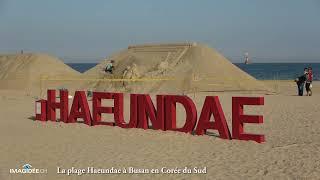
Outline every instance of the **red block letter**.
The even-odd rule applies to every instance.
[[[198,123],[196,130],[196,134],[199,135],[203,135],[206,131],[208,129],[214,129],[218,130],[219,133],[221,138],[226,139],[231,139],[230,131],[229,130],[224,114],[223,110],[218,97],[216,96],[207,96],[204,103],[200,117]],[[214,122],[209,122],[212,114],[215,120]]]
[[[130,120],[128,124],[124,121],[124,117],[123,115],[124,111],[124,107],[123,102],[124,102],[122,93],[118,93],[114,94],[114,117],[116,125],[123,128],[136,128],[137,126],[137,96],[139,96],[135,94],[131,94],[130,97]]]
[[[157,98],[157,111],[155,108],[149,95],[138,95],[138,115],[139,119],[138,126],[140,128],[147,129],[149,125],[148,121],[148,117],[149,117],[152,123],[153,129],[159,130],[157,129],[165,130],[164,125],[164,96],[162,95],[158,95]]]
[[[60,101],[58,104],[56,101],[56,91],[54,90],[48,90],[47,93],[47,99],[48,97],[47,104],[47,119],[52,121],[56,121],[56,109],[60,109],[60,117],[61,121],[66,122],[68,121],[68,91],[66,90],[60,90]]]
[[[124,109],[123,105],[124,101],[123,97],[123,93],[112,93],[94,92],[93,95],[93,119],[94,125],[107,125],[114,126],[115,124],[120,127],[125,128],[133,128],[137,127],[137,95],[133,94],[130,97],[130,121],[127,125],[125,121],[124,122],[123,109]],[[101,114],[103,113],[113,113],[114,115],[114,119],[115,123],[113,122],[101,122]],[[101,104],[101,100],[104,99],[114,99],[114,106],[112,107],[102,107]]]
[[[253,140],[259,143],[264,142],[265,140],[264,135],[250,134],[248,134],[244,133],[244,123],[263,123],[263,116],[244,115],[243,109],[244,109],[243,105],[264,105],[264,98],[262,97],[233,97],[232,100],[232,135],[234,139],[245,140]]]
[[[169,96],[165,96],[165,109],[166,119],[165,124],[166,130],[170,130],[179,131],[183,132],[190,133],[192,132],[195,126],[197,118],[197,113],[195,105],[191,99],[189,97],[185,96],[177,96],[167,95]],[[186,122],[182,128],[176,128],[176,103],[180,103],[184,106],[186,113]]]
[[[115,111],[113,111],[113,107],[102,107],[101,104],[101,100],[104,99],[113,99],[113,93],[95,92],[93,92],[93,97],[92,101],[93,105],[93,125],[105,125],[114,126],[115,123],[113,122],[101,122],[101,114],[103,113],[107,113],[111,114]]]
[[[91,124],[91,116],[89,106],[87,101],[86,96],[84,91],[76,91],[75,94],[69,117],[68,123],[72,123],[76,122],[77,118],[82,118],[84,121],[84,123],[90,126]]]
[[[38,100],[37,102],[36,100],[35,107],[35,120],[46,121],[47,121],[47,117],[46,119],[47,113],[47,101],[45,100]]]

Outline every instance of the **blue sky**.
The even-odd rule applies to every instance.
[[[125,48],[130,44],[162,42],[178,42],[193,41],[205,43],[219,51],[234,62],[239,62],[247,50],[256,62],[320,62],[320,0],[189,0],[73,0],[54,0],[50,1],[38,0],[0,0],[0,53],[16,52],[22,49],[27,51],[48,53],[62,58],[69,62],[83,62],[96,61],[112,53]]]

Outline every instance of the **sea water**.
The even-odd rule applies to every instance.
[[[236,63],[233,65],[235,65],[241,69],[257,79],[264,80],[293,80],[299,76],[303,75],[304,68],[307,67],[311,67],[313,68],[314,80],[320,80],[320,63],[259,63],[247,64],[247,65],[243,63]],[[74,69],[82,73],[92,68],[98,64],[96,63],[69,63],[68,65]]]

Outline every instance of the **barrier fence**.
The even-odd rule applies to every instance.
[[[131,78],[129,79],[116,77],[112,78],[92,78],[88,77],[84,78],[79,77],[73,78],[62,78],[62,76],[58,77],[58,76],[54,77],[46,76],[41,76],[39,85],[40,93],[40,97],[45,94],[44,93],[44,88],[48,88],[49,87],[44,87],[45,83],[48,82],[77,82],[77,81],[89,83],[92,82],[149,82],[170,81],[180,81],[184,80],[180,78],[169,77],[165,77],[143,78]],[[191,79],[191,83],[202,81],[209,81],[211,82],[207,82],[208,87],[212,87],[212,88],[221,86],[226,87],[230,87],[230,88],[234,86],[233,83],[235,83],[240,86],[241,86],[241,81],[240,83],[237,79],[230,77],[223,77],[223,81],[224,80],[229,83],[214,83],[214,81],[219,79],[220,81],[220,78],[216,76],[203,76],[201,77],[196,75],[192,75]],[[273,80],[272,88],[275,90],[275,94],[279,92],[279,81],[277,80]],[[192,91],[191,93],[195,93],[200,91],[196,85],[195,87],[191,87]],[[230,91],[241,91],[239,90],[227,90]],[[183,95],[186,92],[182,92]],[[57,87],[54,88],[57,89]]]

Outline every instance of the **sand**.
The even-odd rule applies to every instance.
[[[318,101],[320,94],[320,82],[314,82],[313,97],[296,97],[297,87],[293,81],[258,81],[233,65],[215,50],[200,44],[171,44],[132,46],[108,58],[116,60],[114,75],[107,75],[102,73],[106,60],[84,74],[77,73],[56,58],[40,54],[8,55],[0,55],[0,140],[1,144],[0,155],[0,179],[147,179],[310,179],[319,179],[320,173],[320,105]],[[248,107],[245,112],[251,114],[260,114],[264,116],[265,122],[261,125],[248,125],[244,127],[247,132],[260,133],[266,135],[266,142],[262,144],[245,141],[219,139],[215,131],[211,131],[208,135],[198,136],[175,132],[135,129],[122,129],[118,127],[102,126],[90,127],[80,123],[70,124],[34,121],[34,103],[37,98],[45,97],[45,89],[67,88],[71,91],[88,89],[117,92],[151,92],[154,98],[155,93],[166,93],[185,94],[193,99],[199,112],[206,95],[219,95],[230,128],[231,130],[231,96],[265,96],[265,105],[261,107]],[[97,168],[149,168],[206,168],[207,174],[117,174],[70,176],[57,173],[57,168],[86,168],[91,166]],[[9,169],[19,168],[28,163],[35,168],[48,169],[46,174],[21,175],[9,174]],[[136,79],[173,78],[175,80],[134,82],[108,82],[108,79],[117,79],[119,78]],[[178,127],[183,124],[184,110],[178,106]],[[129,116],[128,93],[125,98],[125,118]],[[129,65],[131,70],[124,77],[123,72]],[[44,75],[48,77],[45,81],[38,80]],[[87,81],[91,79],[99,79],[99,81]],[[104,120],[111,116],[103,116]]]
[[[257,91],[270,92],[274,91],[241,70],[224,57],[214,49],[203,44],[195,43],[179,43],[175,44],[156,44],[129,46],[127,50],[119,52],[103,61],[95,67],[84,73],[87,77],[98,78],[112,78],[117,79],[121,78],[130,79],[140,78],[145,79],[164,79],[160,81],[126,82],[116,82],[108,83],[98,82],[90,85],[93,89],[100,90],[114,90],[127,92],[150,93],[188,93],[196,91],[198,92],[211,91]],[[114,60],[114,74],[107,74],[102,71],[110,60]]]
[[[69,124],[49,122],[45,123],[34,121],[28,118],[34,115],[34,99],[20,91],[14,91],[0,90],[0,140],[1,144],[0,155],[0,179],[149,179],[282,179],[318,179],[320,175],[320,106],[318,100],[320,96],[320,82],[314,82],[314,97],[296,97],[296,88],[293,82],[277,81],[279,82],[269,81],[265,84],[276,85],[280,94],[265,96],[265,105],[261,107],[249,108],[245,111],[252,114],[262,114],[265,118],[264,125],[246,126],[246,131],[265,134],[267,141],[263,144],[252,142],[234,140],[230,141],[207,135],[203,136],[195,136],[182,133],[135,129],[123,129],[116,127],[101,126],[89,127],[83,124]],[[144,168],[207,167],[207,174],[156,174],[116,175],[112,174],[106,175],[85,175],[79,176],[75,175],[69,176],[57,174],[57,166],[64,168],[84,168],[91,166],[98,168],[122,168],[127,167]],[[231,125],[231,97],[238,95],[245,96],[249,94],[221,93],[200,93],[189,95],[196,103],[199,110],[205,95],[219,95],[229,126]],[[47,169],[48,173],[44,175],[17,175],[8,173],[10,168],[19,168],[26,163],[30,163],[34,167]],[[126,111],[128,114],[128,102],[126,98]],[[181,110],[177,117],[182,117]]]
[[[69,77],[67,78],[79,77],[80,73],[74,70],[64,63],[59,59],[49,55],[45,54],[29,53],[24,54],[8,54],[0,55],[0,89],[7,89],[22,90],[30,94],[38,94],[40,89],[41,79],[59,78],[58,79]],[[67,87],[64,82],[60,83],[54,82],[54,87],[57,88],[65,86]]]
[[[173,44],[154,44],[129,46],[128,49],[121,51],[103,61],[93,68],[82,74],[72,69],[57,58],[44,54],[22,54],[0,55],[0,89],[9,89],[24,90],[27,94],[44,98],[46,89],[60,89],[65,88],[72,92],[76,90],[84,90],[107,91],[143,93],[160,93],[183,94],[199,92],[226,92],[237,91],[267,93],[274,93],[274,89],[267,86],[238,68],[214,49],[198,43],[177,43]],[[104,72],[105,65],[111,60],[115,61],[113,74],[109,74]]]

